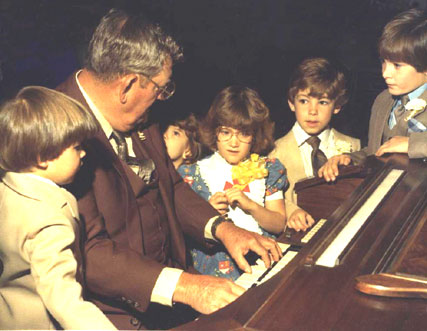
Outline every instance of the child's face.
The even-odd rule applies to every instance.
[[[184,130],[174,125],[170,125],[165,132],[163,137],[164,137],[165,142],[169,156],[175,165],[178,164],[178,166],[181,165],[186,155],[189,151],[190,153],[189,140]]]
[[[47,177],[56,183],[60,185],[71,183],[73,180],[75,175],[79,169],[82,163],[81,160],[86,154],[82,148],[80,144],[73,144],[73,145],[65,149],[59,157],[53,160],[46,161],[47,167]]]
[[[382,74],[385,81],[388,87],[390,94],[395,95],[402,95],[411,92],[427,82],[427,72],[419,72],[412,66],[406,63],[400,62],[391,62],[385,59],[382,64]]]
[[[230,127],[223,126],[219,128],[217,135],[217,148],[220,155],[230,164],[235,165],[237,164],[248,156],[250,152],[252,144],[252,136]]]
[[[337,114],[340,110],[340,108],[336,108],[333,100],[328,99],[326,95],[320,99],[315,97],[309,96],[311,90],[308,89],[304,90],[299,90],[294,99],[294,104],[288,99],[288,103],[291,109],[295,113],[297,121],[305,132],[310,135],[316,135],[322,132],[328,125],[333,114]]]

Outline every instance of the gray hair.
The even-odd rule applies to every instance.
[[[99,78],[105,81],[109,81],[121,76],[132,73],[141,73],[151,78],[160,73],[165,62],[170,60],[173,62],[181,61],[183,56],[182,50],[172,37],[164,33],[160,27],[149,22],[140,15],[131,15],[121,10],[111,9],[101,20],[93,35],[89,45],[86,68],[91,71]]]

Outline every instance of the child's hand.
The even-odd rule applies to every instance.
[[[287,222],[287,226],[297,231],[297,232],[306,230],[313,225],[315,221],[314,220],[312,216],[305,211],[301,209],[296,209],[291,215],[288,219]]]
[[[225,191],[225,195],[228,201],[229,205],[233,208],[236,206],[247,212],[250,212],[250,210],[253,206],[254,202],[250,199],[239,189],[235,187],[233,187]]]
[[[319,177],[324,177],[324,178],[327,182],[332,181],[334,181],[338,175],[339,174],[338,165],[349,165],[351,161],[351,160],[350,156],[346,154],[341,154],[343,155],[336,155],[332,157],[319,169],[318,174]]]
[[[409,137],[397,136],[394,137],[387,141],[382,145],[380,147],[376,153],[374,154],[377,156],[381,156],[386,153],[408,153],[409,143]]]
[[[213,194],[209,200],[209,203],[222,215],[228,212],[228,207],[229,205],[228,200],[224,192],[215,192],[217,193]]]

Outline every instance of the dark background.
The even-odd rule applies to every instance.
[[[0,62],[1,66],[0,99],[9,98],[22,87],[28,85],[41,85],[53,88],[84,63],[85,50],[92,32],[102,16],[112,7],[123,8],[144,12],[154,21],[159,23],[178,40],[184,49],[185,62],[174,66],[174,79],[178,85],[176,95],[168,101],[154,104],[151,115],[160,120],[173,113],[183,115],[192,112],[200,116],[206,112],[214,96],[223,88],[232,84],[246,85],[257,90],[270,108],[272,118],[276,124],[276,137],[280,136],[290,129],[296,119],[287,106],[286,97],[287,84],[291,72],[304,57],[325,56],[338,63],[347,74],[351,100],[334,119],[332,124],[339,130],[362,139],[366,144],[370,107],[375,97],[385,86],[381,77],[380,64],[376,51],[376,43],[383,27],[395,14],[413,7],[426,8],[426,0],[184,0],[108,0],[104,1],[92,0],[0,0]]]

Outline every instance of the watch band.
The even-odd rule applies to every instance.
[[[214,221],[212,224],[211,229],[211,233],[214,239],[218,241],[220,241],[219,240],[216,235],[216,231],[218,226],[222,223],[227,222],[233,223],[233,221],[229,218],[226,216],[218,216]]]

